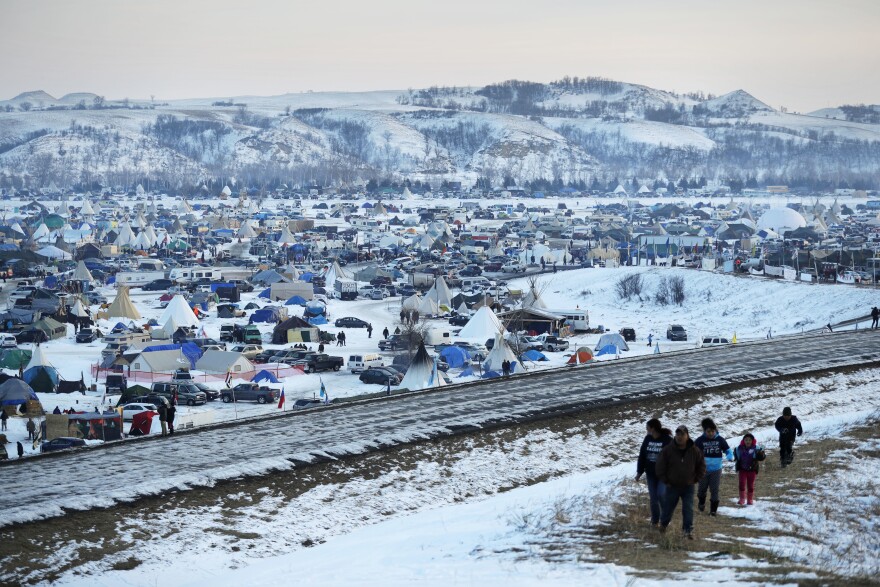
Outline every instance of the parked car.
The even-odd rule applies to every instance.
[[[143,291],[164,291],[169,289],[173,284],[172,280],[166,279],[158,279],[145,284],[142,288]]]
[[[108,301],[106,297],[102,294],[96,291],[90,291],[82,294],[85,298],[89,305],[97,305],[106,303]]]
[[[59,437],[50,441],[42,443],[40,449],[41,453],[51,452],[68,449],[82,447],[86,445],[85,441],[82,439],[71,437]]]
[[[374,288],[369,297],[373,300],[382,300],[389,297],[389,293],[385,288]]]
[[[367,328],[370,324],[368,322],[358,318],[354,317],[343,317],[335,320],[334,324],[336,327],[353,328]]]
[[[399,385],[402,378],[397,374],[383,368],[376,367],[367,369],[361,372],[359,379],[362,383],[373,384],[386,385],[390,382],[391,385]]]
[[[231,350],[233,352],[237,352],[241,354],[250,360],[252,360],[260,354],[263,350],[261,345],[252,345],[254,344],[246,345],[243,344],[234,346]]]
[[[679,325],[670,325],[667,329],[666,336],[668,340],[673,341],[688,341],[687,331],[683,326]]]
[[[16,348],[17,344],[16,337],[10,334],[2,334],[0,337],[0,348]]]
[[[254,357],[253,362],[264,363],[274,362],[274,357],[286,351],[286,349],[265,349]]]
[[[176,399],[177,403],[181,404],[185,404],[189,406],[202,405],[207,402],[207,395],[190,382],[170,383],[152,383],[152,393],[165,397],[170,400]]]
[[[98,339],[97,333],[91,328],[82,328],[76,335],[75,339],[76,343],[89,343],[93,342]]]
[[[123,420],[132,420],[135,415],[146,412],[157,412],[157,406],[149,403],[130,403],[122,406]]]
[[[564,339],[559,338],[555,336],[546,336],[543,340],[544,348],[548,351],[553,352],[560,351],[564,351],[568,349],[570,345],[569,341]]]
[[[512,261],[507,263],[506,263],[501,267],[501,271],[505,273],[520,273],[526,271],[526,266],[518,261]]]
[[[626,342],[632,342],[636,341],[637,337],[635,329],[630,327],[625,327],[620,329],[619,334],[623,337]]]
[[[466,325],[469,321],[471,317],[467,315],[463,314],[459,314],[449,318],[449,324],[453,326],[462,326]]]
[[[31,329],[23,330],[15,335],[16,340],[19,344],[28,342],[33,343],[40,343],[48,341],[48,336],[42,330],[35,328],[29,328]]]
[[[417,333],[411,333],[411,340],[406,337],[409,335],[399,334],[391,334],[388,339],[381,339],[378,344],[379,349],[385,351],[391,351],[400,350],[408,348],[416,348],[421,341],[421,336]]]
[[[702,338],[702,346],[717,346],[731,344],[730,340],[724,337],[712,336],[708,336]]]

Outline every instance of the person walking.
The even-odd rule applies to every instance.
[[[7,425],[8,417],[9,417],[5,410],[5,409],[0,408],[0,424],[2,424],[2,431],[7,431]]]
[[[159,415],[159,419],[161,426],[161,434],[163,437],[167,435],[167,416],[168,406],[164,400],[159,403],[157,410]]]
[[[780,417],[775,421],[775,427],[779,434],[780,456],[781,465],[783,468],[792,463],[793,459],[793,445],[797,436],[801,436],[803,432],[802,426],[797,417],[792,415],[792,411],[790,407],[785,407]]]
[[[24,453],[24,449],[22,444],[19,440],[17,443],[17,450],[18,458],[20,459],[23,457]]]
[[[28,440],[35,440],[36,425],[32,419],[29,417],[26,425],[26,429],[28,433]]]
[[[387,339],[389,335],[389,331],[387,325],[383,330],[382,332],[384,340],[385,339]]]
[[[337,334],[336,340],[337,342],[337,347],[342,346],[343,335],[341,331]]]
[[[880,308],[876,307],[872,307],[871,314],[872,321],[871,328],[874,329],[878,328],[878,323],[880,323]]]
[[[340,337],[342,346],[346,346],[346,336],[344,331],[340,331],[339,336]]]
[[[711,418],[704,418],[701,423],[703,434],[695,441],[695,445],[702,451],[706,465],[706,474],[700,481],[698,485],[698,508],[701,512],[705,511],[705,505],[707,494],[707,489],[711,491],[710,510],[710,515],[716,516],[720,502],[719,493],[724,456],[729,462],[734,460],[733,452],[724,438],[718,434],[717,427]]]
[[[649,334],[647,340],[647,346],[651,347],[653,343],[653,332],[649,332]]]
[[[656,526],[660,523],[661,509],[665,495],[665,486],[657,477],[655,466],[658,455],[673,440],[670,431],[662,427],[660,419],[652,418],[646,424],[647,433],[641,445],[637,465],[636,482],[645,474],[649,493],[651,524]]]
[[[664,504],[661,510],[660,530],[665,532],[680,500],[682,505],[683,532],[686,539],[693,539],[693,516],[694,486],[705,476],[706,467],[703,453],[695,445],[686,426],[682,425],[676,429],[673,441],[663,448],[658,457],[655,466],[658,479],[666,485]]]
[[[370,339],[373,331],[373,328],[371,324],[368,324],[366,330],[367,330],[368,338],[369,339]]]
[[[765,459],[766,455],[763,447],[759,446],[751,433],[746,433],[740,444],[734,451],[735,467],[739,477],[739,505],[754,505],[755,482],[759,469],[759,463]]]
[[[168,426],[168,431],[169,435],[174,435],[174,421],[176,414],[176,406],[173,402],[168,408],[166,413],[166,417]]]
[[[324,343],[322,342],[320,342],[318,346],[318,351],[319,353],[323,353],[324,351]]]

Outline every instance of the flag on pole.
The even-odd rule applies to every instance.
[[[327,394],[325,386],[322,379],[321,378],[321,383],[319,395],[321,399],[325,404],[329,404],[330,400],[329,399],[329,395]]]
[[[283,387],[282,387],[279,399],[278,405],[278,409],[283,409],[284,404],[285,400],[285,392]]]

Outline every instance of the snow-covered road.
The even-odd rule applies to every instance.
[[[16,481],[6,483],[0,498],[0,526],[63,514],[64,508],[79,509],[104,506],[173,489],[187,489],[221,480],[289,468],[331,455],[364,453],[382,447],[489,425],[546,417],[619,401],[630,401],[641,396],[765,380],[769,377],[880,362],[880,334],[870,331],[855,331],[829,335],[797,336],[752,343],[685,351],[589,365],[393,397],[249,421],[180,433],[172,438],[151,438],[105,445],[100,448],[5,464],[4,478]],[[34,503],[34,480],[38,480],[40,500]]]

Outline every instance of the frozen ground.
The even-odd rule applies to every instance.
[[[598,413],[564,429],[534,429],[512,437],[502,430],[482,439],[463,440],[452,452],[429,446],[419,462],[358,470],[354,464],[343,465],[337,482],[322,482],[292,496],[285,493],[286,481],[240,491],[233,486],[214,503],[198,507],[171,500],[165,508],[118,513],[119,537],[131,547],[96,562],[81,564],[57,583],[75,585],[272,585],[295,575],[297,584],[314,585],[535,585],[550,581],[553,585],[616,584],[753,584],[749,570],[732,562],[709,569],[711,563],[674,580],[644,580],[630,569],[591,560],[589,538],[572,532],[559,549],[582,553],[564,558],[547,556],[546,531],[561,524],[556,513],[573,503],[594,509],[580,512],[583,518],[601,520],[624,481],[635,472],[634,462],[646,418],[659,415],[667,425],[688,424],[694,430],[704,415],[714,416],[723,434],[732,440],[751,430],[775,457],[776,444],[772,424],[782,405],[792,404],[805,426],[804,442],[839,437],[849,429],[877,419],[880,369],[862,371],[759,386],[685,401],[673,400],[649,407],[634,405]],[[847,487],[862,485],[876,465],[876,455],[836,455],[856,467]],[[814,545],[791,541],[779,554],[801,564],[809,560]],[[814,507],[809,502],[765,519],[766,524],[780,524]],[[132,570],[109,570],[130,557],[142,562]],[[718,544],[698,542],[696,555],[714,553]],[[75,550],[60,542],[55,557],[61,560]],[[737,513],[724,502],[724,516]],[[107,537],[91,545],[101,549]]]

